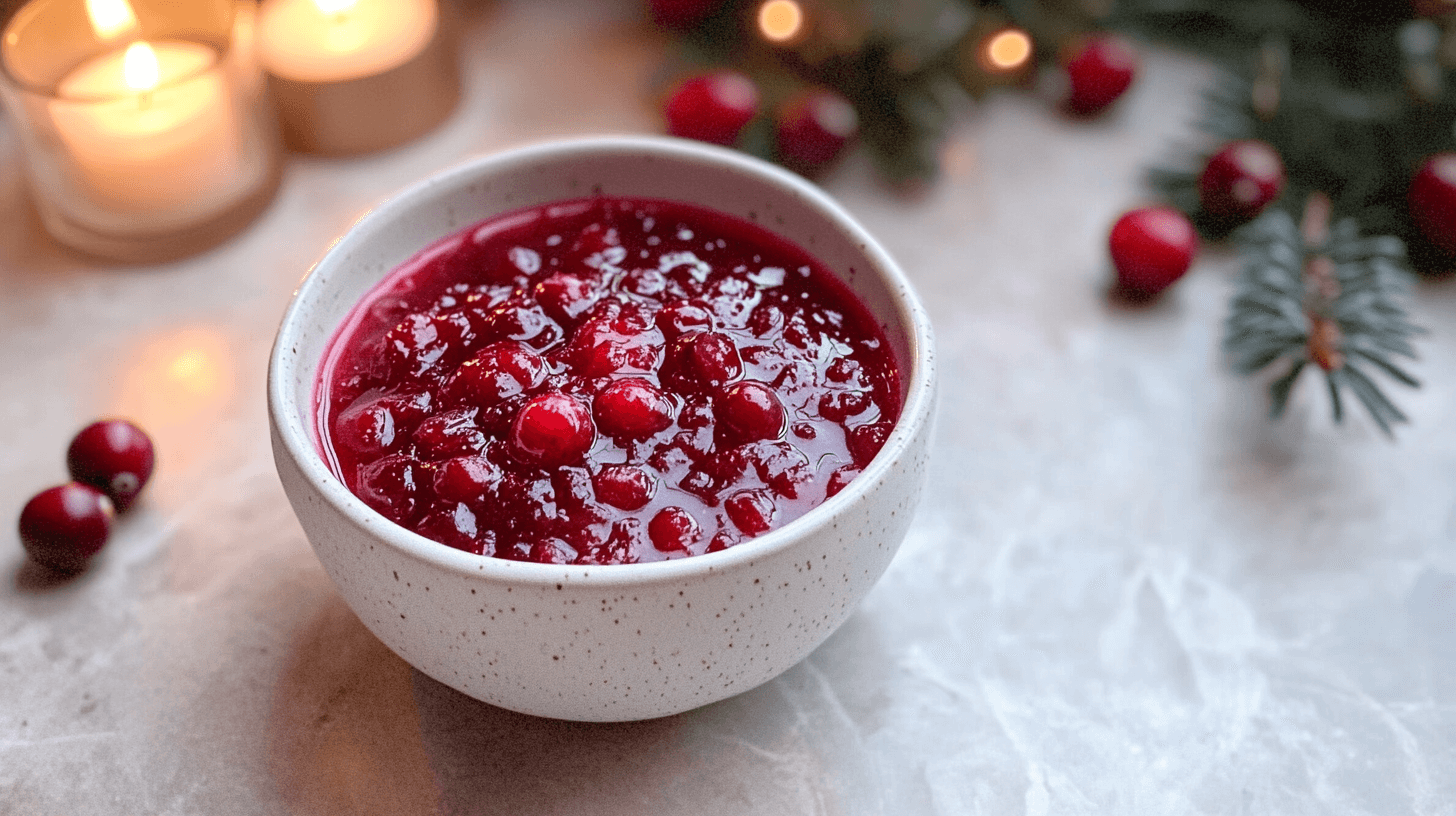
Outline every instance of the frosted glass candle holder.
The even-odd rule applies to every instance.
[[[141,263],[185,256],[220,242],[250,222],[270,200],[279,180],[277,123],[252,51],[253,7],[230,0],[192,0],[186,3],[133,0],[33,0],[13,16],[0,39],[0,91],[24,151],[26,172],[42,223],[58,241],[88,254]]]

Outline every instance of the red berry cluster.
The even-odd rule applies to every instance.
[[[752,224],[681,203],[602,197],[522,211],[482,223],[421,254],[420,266],[406,266],[357,308],[361,319],[331,352],[326,439],[342,479],[374,510],[422,535],[469,552],[546,563],[606,564],[658,560],[721,550],[790,521],[841,490],[879,452],[899,411],[898,380],[886,342],[862,307],[812,257]]]
[[[858,131],[858,119],[854,107],[839,93],[824,87],[810,87],[796,92],[776,107],[773,114],[775,160],[787,167],[808,176],[821,173],[834,164]],[[760,115],[761,96],[758,88],[748,76],[734,70],[717,70],[688,77],[676,86],[666,100],[663,110],[667,131],[671,135],[727,146],[735,146],[750,123]]]
[[[1186,274],[1200,245],[1191,219],[1176,209],[1165,205],[1133,209],[1119,217],[1109,234],[1109,249],[1116,271],[1118,289],[1136,298],[1154,297]],[[1238,140],[1225,144],[1208,159],[1197,180],[1201,216],[1211,224],[1225,230],[1253,219],[1282,194],[1286,178],[1280,156],[1269,144],[1256,140]]]
[[[19,518],[19,536],[30,559],[57,572],[69,573],[81,570],[108,540],[115,514],[131,507],[150,477],[154,466],[154,447],[148,435],[129,421],[114,419],[98,421],[86,427],[73,438],[67,450],[67,466],[73,481],[44,490],[26,503]]]

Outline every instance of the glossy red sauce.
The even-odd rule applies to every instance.
[[[795,519],[845,486],[878,452],[900,412],[900,385],[894,359],[873,319],[841,283],[803,250],[742,219],[676,202],[598,197],[527,209],[496,217],[437,242],[388,276],[358,305],[332,342],[317,387],[318,432],[329,464],[358,497],[391,520],[449,546],[484,555],[549,563],[612,564],[659,560],[725,549]]]

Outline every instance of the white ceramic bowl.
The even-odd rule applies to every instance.
[[[906,531],[923,488],[935,390],[932,338],[927,316],[897,265],[845,211],[815,186],[769,164],[720,148],[666,138],[622,137],[548,143],[484,157],[420,182],[362,217],[321,259],[301,285],[283,319],[271,357],[268,393],[274,455],[282,484],[320,561],[363,623],[402,658],[432,677],[472,697],[522,713],[573,720],[614,721],[651,718],[681,712],[757,687],[800,661],[839,626],[886,568]],[[898,424],[873,462],[838,495],[782,528],[724,551],[672,561],[603,567],[542,565],[472,555],[425,539],[383,518],[358,499],[327,468],[314,432],[313,395],[320,359],[344,316],[383,276],[427,245],[482,219],[511,209],[598,193],[688,201],[752,220],[804,247],[840,275],[881,323],[902,371],[904,406]]]

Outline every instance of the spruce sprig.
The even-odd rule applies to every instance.
[[[1310,196],[1302,224],[1297,226],[1288,210],[1281,208],[1267,212],[1235,235],[1246,258],[1239,288],[1231,304],[1224,346],[1238,372],[1252,374],[1281,362],[1286,368],[1270,385],[1271,413],[1275,418],[1283,414],[1297,379],[1310,366],[1323,372],[1335,421],[1343,421],[1345,393],[1355,396],[1385,433],[1408,418],[1383,392],[1373,372],[1413,388],[1420,384],[1396,362],[1396,358],[1417,358],[1410,339],[1423,331],[1409,321],[1399,302],[1408,281],[1403,242],[1390,236],[1363,237],[1354,218],[1342,219],[1329,228],[1330,200],[1318,192]]]

